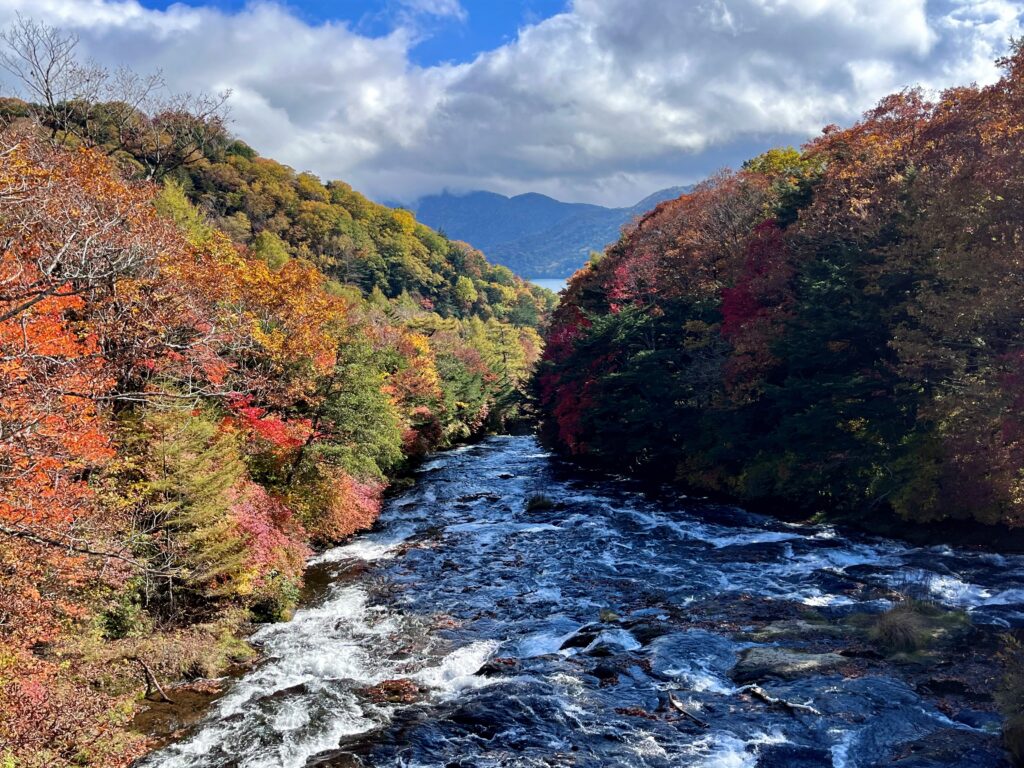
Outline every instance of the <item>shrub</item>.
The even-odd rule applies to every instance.
[[[528,512],[533,511],[550,509],[555,506],[553,500],[547,496],[542,494],[538,494],[530,497],[527,501],[525,510]]]
[[[1019,714],[1015,716],[1007,718],[1003,727],[1003,741],[1005,747],[1012,757],[1013,765],[1018,766],[1024,766],[1024,714]]]
[[[1013,636],[1007,636],[1000,658],[1003,669],[1003,677],[995,697],[1001,711],[1006,718],[1003,728],[1003,737],[1005,746],[1012,756],[1015,765],[1024,765],[1024,642]]]
[[[887,654],[912,653],[925,649],[929,643],[930,633],[912,603],[900,603],[878,617],[877,621],[871,632],[871,639]]]
[[[129,593],[120,594],[99,617],[100,629],[103,637],[107,639],[121,639],[129,637],[139,637],[149,633],[152,629],[152,620],[140,603],[138,592],[134,590]]]
[[[905,653],[910,654],[926,650],[943,637],[969,623],[966,614],[960,611],[950,611],[936,604],[906,597],[888,611],[874,618],[869,631],[870,637],[882,651],[890,655]]]

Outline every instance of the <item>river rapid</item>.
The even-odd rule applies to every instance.
[[[850,668],[835,666],[786,680],[770,679],[760,684],[770,695],[814,708],[815,713],[769,705],[733,680],[731,670],[744,649],[773,642],[751,633],[770,619],[830,619],[887,608],[894,588],[911,586],[933,601],[966,610],[978,627],[1024,627],[1024,558],[964,552],[945,547],[918,548],[877,538],[843,536],[828,527],[796,526],[671,494],[646,495],[628,481],[602,480],[575,473],[542,450],[533,438],[504,436],[437,456],[420,468],[414,488],[390,500],[375,530],[314,559],[309,572],[310,596],[291,622],[264,627],[253,638],[265,660],[233,684],[191,735],[142,761],[145,768],[351,766],[438,768],[517,766],[700,766],[726,768],[998,766],[1003,760],[995,734],[999,719],[980,711],[953,711],[867,652],[849,654]],[[527,503],[542,493],[552,504]]]

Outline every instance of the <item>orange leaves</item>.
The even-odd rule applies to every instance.
[[[400,361],[395,371],[390,375],[388,385],[396,402],[407,410],[428,405],[435,406],[442,396],[442,392],[434,354],[427,337],[422,334],[403,328],[390,326],[385,329],[377,329],[378,345],[389,347]]]
[[[259,392],[263,400],[281,404],[307,393],[312,379],[329,371],[334,364],[338,330],[345,325],[349,303],[327,292],[325,277],[311,265],[294,259],[275,272],[261,259],[245,258],[224,235],[210,230],[183,254],[174,252],[160,264],[160,271],[147,289],[152,298],[149,336],[167,341],[149,349],[143,365],[165,378],[195,386],[198,380],[204,393],[226,395],[236,392]]]
[[[0,519],[18,526],[39,525],[59,537],[70,523],[89,514],[91,494],[83,477],[113,456],[104,415],[95,404],[115,383],[104,356],[103,337],[88,319],[90,305],[110,294],[118,278],[141,269],[148,254],[160,249],[166,232],[149,205],[149,189],[129,187],[116,179],[109,161],[94,152],[61,153],[28,135],[4,134],[0,142],[0,198],[5,198],[5,215],[0,225],[0,239],[8,244],[0,259],[0,376],[4,384],[0,404]]]
[[[390,302],[380,290],[367,302],[330,280],[300,256],[323,257],[300,232],[268,262],[238,247],[190,204],[179,187],[128,184],[101,152],[56,150],[37,136],[0,130],[0,406],[0,764],[7,745],[30,754],[45,744],[85,745],[112,722],[108,712],[68,706],[76,696],[109,703],[82,678],[64,685],[49,662],[29,668],[32,645],[59,641],[88,625],[94,632],[148,631],[148,620],[187,623],[228,603],[269,617],[282,615],[297,597],[310,537],[334,541],[375,521],[386,476],[406,460],[473,432],[510,404],[539,351],[535,332],[496,321],[444,319],[419,307],[451,312],[448,241],[420,230],[408,214],[378,213],[394,228],[381,236],[413,250],[396,279],[421,292]],[[350,214],[309,198],[294,226],[329,233]],[[509,302],[526,289],[498,272],[477,299]],[[272,235],[290,222],[283,199],[274,222],[250,209],[249,232]],[[257,160],[267,183],[291,177],[282,167]],[[481,278],[492,271],[480,254],[464,255]],[[125,605],[103,605],[112,585]],[[328,191],[307,183],[307,195],[324,197]],[[436,256],[429,269],[419,262],[429,249]],[[109,765],[125,762],[112,751]]]
[[[5,132],[0,138],[0,199],[5,200],[5,217],[1,226],[7,246],[0,262],[0,321],[11,319],[49,295],[77,295],[90,290],[107,290],[118,278],[138,272],[153,255],[161,251],[171,230],[157,218],[151,204],[152,188],[125,184],[117,177],[109,160],[100,153],[86,150],[68,152],[54,148],[28,134]]]
[[[24,311],[18,319],[0,323],[0,376],[5,384],[0,399],[0,518],[13,523],[38,522],[57,528],[81,514],[90,494],[78,477],[81,473],[110,459],[112,452],[102,418],[91,398],[105,391],[112,384],[104,369],[95,337],[81,333],[74,323],[65,319],[66,313],[77,309],[81,301],[71,298],[49,298]]]

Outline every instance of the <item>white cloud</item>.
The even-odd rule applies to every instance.
[[[453,18],[463,21],[469,16],[458,0],[399,0],[401,6],[412,12],[442,18]]]
[[[280,5],[260,1],[235,14],[178,5],[165,12],[145,9],[134,0],[0,0],[0,24],[21,12],[77,31],[89,53],[110,64],[126,63],[143,70],[161,67],[175,89],[231,89],[235,132],[265,154],[327,177],[343,178],[377,197],[405,198],[444,187],[546,192],[567,198],[619,203],[635,200],[660,186],[688,181],[726,163],[736,164],[774,140],[801,141],[829,122],[849,122],[885,94],[916,82],[933,89],[972,81],[989,82],[999,75],[992,62],[1021,31],[1022,3],[1010,0],[574,0],[569,11],[524,28],[516,40],[466,63],[423,68],[412,64],[409,53],[422,31],[409,20],[388,36],[369,39],[343,23],[311,26]],[[405,12],[465,19],[465,11],[457,0],[401,0]]]

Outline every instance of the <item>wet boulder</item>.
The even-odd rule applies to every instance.
[[[406,678],[386,680],[374,686],[362,689],[363,694],[376,703],[389,703],[394,704],[415,702],[420,697],[422,690],[418,684]]]
[[[970,731],[960,728],[946,728],[930,734],[923,738],[899,745],[890,764],[895,768],[948,768],[948,766],[970,766],[970,768],[1004,768],[1007,764],[1006,755],[997,736]]]
[[[790,680],[814,674],[822,673],[848,662],[844,657],[836,653],[811,653],[771,646],[755,646],[742,652],[730,675],[733,680],[740,684],[757,682],[770,678]]]
[[[832,765],[832,757],[829,751],[819,748],[789,744],[764,745],[760,748],[756,768],[819,768]]]
[[[951,718],[955,721],[961,723],[978,730],[997,734],[1000,730],[1004,719],[997,712],[986,711],[968,708],[963,708],[955,713]]]
[[[829,637],[840,638],[850,634],[850,630],[843,627],[822,622],[812,622],[801,619],[774,621],[750,634],[752,638],[761,641],[772,641],[784,638],[806,638]]]
[[[501,500],[500,496],[496,494],[488,492],[480,492],[463,495],[456,498],[456,502],[463,503],[470,503],[482,500],[485,500],[489,502],[497,502]]]
[[[514,672],[519,663],[517,659],[509,657],[495,657],[484,663],[476,673],[476,675],[489,678],[503,676]]]
[[[314,693],[314,689],[310,687],[307,682],[302,682],[297,684],[272,691],[262,696],[261,700],[267,702],[276,702],[295,697],[303,696],[307,696]]]
[[[598,641],[587,647],[582,653],[594,658],[609,658],[617,655],[623,652],[622,647],[616,644],[602,641]]]
[[[589,673],[599,680],[602,686],[617,683],[619,678],[620,670],[612,664],[604,663],[598,663]]]
[[[665,622],[660,623],[641,622],[635,623],[623,624],[642,646],[646,646],[658,638],[672,632],[673,628]]]
[[[596,625],[588,625],[583,627],[575,634],[563,642],[558,650],[566,650],[576,648],[585,648],[593,643],[601,633],[601,628]]]

